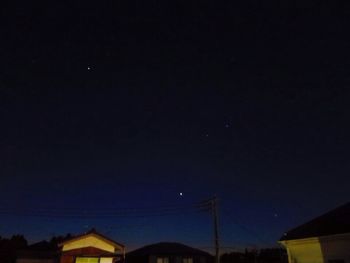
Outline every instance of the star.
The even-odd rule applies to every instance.
[[[181,192],[178,194],[181,196],[183,196],[183,193]]]
[[[87,70],[91,70],[91,67],[89,66],[88,65]]]

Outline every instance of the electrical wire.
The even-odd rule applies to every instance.
[[[72,218],[92,218],[97,219],[101,218],[122,217],[140,217],[161,216],[165,216],[181,214],[193,212],[205,212],[211,210],[210,203],[206,202],[202,202],[187,206],[178,206],[170,205],[172,206],[154,207],[132,208],[114,208],[104,209],[70,208],[35,208],[31,207],[13,208],[0,207],[0,215],[19,216],[39,217]]]

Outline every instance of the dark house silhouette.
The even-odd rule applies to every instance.
[[[59,251],[56,245],[45,240],[40,242],[30,245],[25,249],[19,250],[17,253],[17,260],[16,262],[20,263],[22,262],[39,261],[47,263],[54,263],[58,262],[59,258]]]
[[[109,263],[122,262],[125,252],[125,247],[121,244],[114,241],[92,229],[86,233],[68,238],[56,238],[51,240],[51,242],[43,241],[33,244],[22,250],[18,251],[16,261],[16,263],[84,263],[88,262]]]
[[[204,251],[184,245],[185,244],[170,242],[163,242],[159,243],[148,245],[133,251],[126,254],[126,263],[213,263],[214,259],[212,255]]]

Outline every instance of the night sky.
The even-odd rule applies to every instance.
[[[30,0],[20,4],[3,5],[1,10],[0,81],[0,236],[22,233],[32,242],[60,234],[84,232],[93,227],[131,248],[158,241],[177,241],[202,248],[214,245],[211,213],[188,213],[166,216],[79,218],[37,217],[37,210],[48,210],[63,214],[69,211],[117,211],[121,209],[165,207],[169,205],[186,206],[217,195],[219,199],[220,237],[222,246],[233,247],[258,246],[273,246],[285,231],[318,215],[349,201],[350,143],[349,107],[350,65],[350,4],[346,1],[331,1],[326,5],[319,1],[232,1],[228,3],[213,1],[87,1],[79,3],[70,1],[50,1],[34,4]]]

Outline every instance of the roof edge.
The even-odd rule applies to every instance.
[[[113,240],[98,232],[94,229],[92,229],[86,233],[75,236],[58,244],[58,247],[64,246],[66,244],[83,238],[89,236],[94,236],[101,239],[110,244],[116,247],[120,247],[123,249],[125,249],[125,245],[122,244]]]

